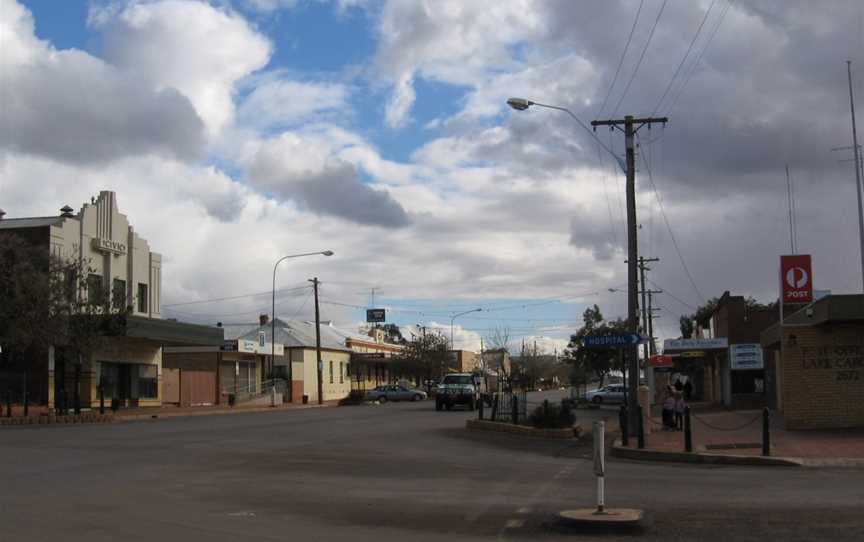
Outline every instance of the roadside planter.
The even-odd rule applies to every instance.
[[[482,431],[501,432],[532,437],[551,439],[569,439],[578,438],[581,433],[581,427],[578,425],[568,428],[540,428],[503,422],[471,419],[466,421],[466,429],[474,431]]]

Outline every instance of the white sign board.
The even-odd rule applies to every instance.
[[[729,346],[730,362],[730,366],[731,370],[759,370],[764,369],[763,353],[761,345],[757,343],[749,343],[747,344],[734,344]]]
[[[271,349],[273,349],[272,343],[268,342],[261,343],[257,341],[241,339],[237,339],[237,347],[236,351],[244,353],[263,354],[267,355],[271,354]],[[280,356],[284,354],[284,345],[277,343],[275,345],[275,355]]]
[[[716,349],[724,349],[728,348],[728,338],[714,338],[710,339],[700,338],[692,338],[690,339],[666,339],[664,342],[664,354],[667,349],[678,350],[685,349],[683,350]]]

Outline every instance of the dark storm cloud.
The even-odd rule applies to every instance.
[[[3,124],[0,128],[0,146],[19,152],[43,156],[60,161],[78,164],[98,163],[131,156],[153,153],[189,160],[200,155],[204,145],[203,124],[188,100],[173,89],[157,91],[141,85],[98,60],[78,51],[56,52],[51,59],[30,65],[13,67],[13,73],[4,82]]]

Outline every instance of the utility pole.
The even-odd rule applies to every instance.
[[[317,378],[318,403],[319,405],[323,403],[323,383],[322,376],[323,364],[321,354],[320,321],[318,291],[319,280],[315,277],[309,280],[313,285],[315,305],[315,319],[316,341]]]
[[[653,319],[658,318],[653,315],[653,313],[661,309],[652,307],[653,298],[653,294],[657,294],[662,293],[662,290],[647,290],[648,298],[648,324],[649,346],[649,354],[652,356],[656,354],[656,348],[653,331]]]
[[[650,340],[649,323],[648,325],[649,317],[648,305],[646,299],[647,294],[645,272],[650,270],[646,263],[659,261],[659,258],[647,258],[639,256],[639,264],[641,291],[641,301],[642,321],[641,332],[649,334]],[[650,350],[649,344],[647,342],[643,344],[643,358],[644,366],[648,367],[649,362]]]
[[[597,120],[590,122],[595,131],[597,126],[608,126],[612,129],[619,128],[622,124],[625,137],[626,159],[626,193],[628,248],[628,305],[627,324],[629,333],[637,333],[637,307],[638,303],[637,294],[637,261],[638,257],[636,208],[635,193],[635,134],[643,126],[650,126],[655,123],[666,123],[669,119],[665,117],[653,118],[635,118],[630,114],[621,119]],[[633,345],[627,348],[629,376],[627,402],[631,426],[636,427],[638,422],[637,391],[639,380],[638,345]]]
[[[860,247],[862,282],[862,291],[864,291],[864,211],[862,211],[862,187],[861,170],[859,165],[860,161],[860,148],[858,144],[854,104],[854,100],[851,71],[851,61],[847,61],[847,71],[849,87],[852,128],[854,161],[856,177],[856,190],[858,209],[859,237]]]

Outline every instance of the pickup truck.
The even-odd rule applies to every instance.
[[[454,405],[466,405],[469,410],[474,411],[480,400],[481,383],[478,377],[470,373],[456,373],[445,375],[437,387],[436,400],[436,411],[441,411],[442,409],[451,410]]]

